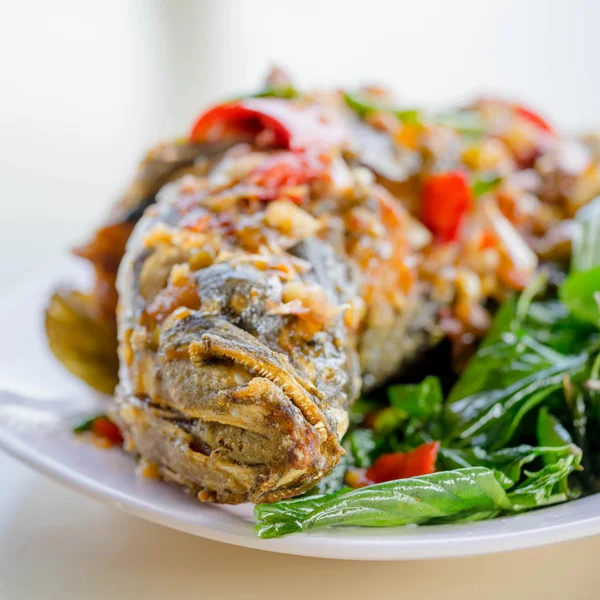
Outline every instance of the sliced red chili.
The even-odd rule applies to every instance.
[[[91,431],[96,435],[107,439],[115,444],[121,444],[123,441],[123,437],[117,425],[107,417],[102,416],[95,418],[91,426]]]
[[[423,223],[432,231],[439,242],[449,242],[457,239],[463,222],[466,215],[473,205],[473,195],[468,176],[464,171],[457,170],[440,174],[430,175],[423,184],[421,209]]]
[[[190,135],[191,141],[216,141],[232,137],[243,136],[255,139],[260,135],[262,146],[298,150],[307,148],[325,150],[344,144],[347,138],[346,128],[338,118],[327,114],[317,105],[300,103],[278,98],[252,98],[216,106],[201,115],[192,128]]]
[[[275,154],[266,159],[249,177],[248,182],[261,188],[263,192],[260,199],[271,200],[280,196],[283,190],[310,183],[318,179],[324,179],[328,177],[328,173],[325,163],[317,157],[307,153],[298,153],[289,152]]]
[[[439,441],[426,443],[407,453],[399,452],[381,455],[366,471],[366,478],[374,483],[383,483],[383,482],[429,474],[435,472],[435,466],[440,445]]]
[[[553,134],[555,133],[554,128],[542,117],[538,114],[528,109],[517,104],[513,105],[513,106],[516,113],[521,117],[548,133]]]

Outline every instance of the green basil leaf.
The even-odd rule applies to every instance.
[[[571,264],[571,273],[589,270],[600,265],[600,195],[578,211],[576,215],[576,221],[579,226],[578,235],[574,238]]]
[[[473,180],[472,185],[473,197],[478,198],[485,194],[490,192],[497,188],[502,182],[503,178],[494,174],[482,174]]]
[[[538,413],[537,426],[536,431],[538,442],[540,446],[557,447],[568,445],[573,443],[572,437],[558,419],[551,414],[546,407],[542,407]],[[544,457],[544,462],[548,463]]]
[[[585,271],[577,271],[573,272],[564,280],[559,289],[559,298],[577,318],[590,323],[596,326],[600,326],[600,311],[599,307],[600,295],[600,265]]]
[[[360,425],[364,420],[367,414],[379,411],[384,405],[382,402],[371,398],[362,396],[353,404],[349,411],[350,423],[357,425]]]
[[[502,449],[494,452],[488,452],[480,447],[464,449],[440,448],[439,455],[445,466],[450,469],[480,466],[492,469],[503,474],[510,482],[511,487],[520,481],[523,467],[540,458],[544,464],[552,464],[569,457],[574,456],[581,458],[581,450],[569,442],[564,442],[559,446],[550,445],[537,447],[525,445]]]
[[[255,507],[256,531],[260,537],[269,538],[296,532],[331,526],[350,525],[381,527],[404,525],[411,523],[424,523],[431,520],[455,516],[460,518],[477,513],[513,509],[505,490],[492,470],[478,467],[442,472],[370,486],[344,493],[298,500],[285,501],[274,504],[261,504]]]
[[[502,448],[512,437],[524,416],[531,410],[546,400],[563,385],[563,376],[565,372],[577,372],[585,365],[586,355],[567,358],[556,364],[518,380],[505,388],[497,388],[476,393],[447,405],[445,413],[445,437],[451,444],[460,446],[471,445],[481,446],[491,450]]]
[[[373,112],[381,111],[394,114],[400,122],[410,124],[419,124],[421,121],[421,114],[418,110],[408,109],[397,109],[387,105],[375,103],[369,101],[359,94],[345,92],[344,98],[347,105],[356,113],[359,118],[363,119],[369,114]]]
[[[598,330],[588,323],[576,318],[560,300],[551,299],[532,303],[522,324],[523,329],[527,330],[531,336],[541,343],[562,354],[578,354],[594,346],[598,337]]]
[[[385,437],[400,429],[403,424],[407,421],[408,415],[405,411],[397,409],[392,406],[383,409],[377,413],[373,423],[373,429],[376,434]]]
[[[538,472],[528,474],[526,481],[510,492],[509,497],[515,511],[521,511],[565,501],[570,497],[564,492],[555,493],[556,489],[562,489],[566,480],[571,473],[579,468],[580,456],[573,455],[546,466]]]
[[[454,129],[463,134],[477,137],[482,136],[485,132],[484,122],[481,117],[477,112],[470,110],[460,110],[452,112],[437,114],[434,118],[435,124],[446,126]]]
[[[73,427],[73,432],[77,434],[83,433],[91,430],[96,420],[102,418],[108,418],[106,414],[99,414],[85,420],[79,424]]]
[[[381,449],[384,443],[376,434],[373,430],[367,429],[356,429],[345,436],[344,443],[348,445],[355,465],[360,468],[370,467],[374,459]]]
[[[443,396],[440,382],[438,377],[432,376],[427,376],[421,383],[415,384],[392,385],[387,388],[387,392],[390,404],[394,408],[405,413],[409,417],[421,419],[428,419],[438,417],[442,409]]]
[[[250,96],[251,97],[261,98],[270,97],[289,99],[298,98],[300,95],[298,91],[292,86],[278,86],[264,89]]]

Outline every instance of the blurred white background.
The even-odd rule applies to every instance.
[[[303,86],[331,86],[364,82],[385,82],[409,103],[440,105],[486,91],[525,100],[567,130],[600,127],[600,81],[598,77],[600,3],[595,0],[419,0],[195,0],[106,0],[92,3],[74,0],[3,2],[0,13],[0,188],[1,192],[0,267],[12,277],[3,279],[3,286],[56,259],[66,247],[84,236],[127,182],[144,150],[159,138],[182,134],[204,105],[226,95],[257,88],[273,61],[289,69]]]

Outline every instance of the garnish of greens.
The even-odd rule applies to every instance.
[[[255,506],[256,532],[260,537],[269,538],[331,526],[385,527],[412,524],[459,523],[508,515],[565,501],[596,491],[600,468],[600,237],[600,198],[578,213],[579,233],[573,249],[571,269],[558,288],[549,284],[543,271],[519,297],[510,298],[498,309],[488,336],[445,396],[437,376],[427,376],[420,384],[390,385],[381,395],[361,399],[352,410],[350,430],[343,440],[347,453],[336,469],[305,497]],[[409,451],[433,439],[441,442],[435,473],[351,489],[345,485],[346,471],[369,467],[378,457],[387,453]],[[345,100],[358,112],[362,109],[353,96]]]
[[[466,136],[476,138],[484,134],[484,125],[479,115],[474,111],[466,109],[452,112],[433,115],[427,115],[418,110],[410,109],[402,109],[380,103],[374,102],[359,93],[346,92],[343,97],[347,105],[362,119],[373,113],[381,111],[393,114],[402,123],[414,125],[421,125],[426,122],[435,123],[436,125],[449,127]]]

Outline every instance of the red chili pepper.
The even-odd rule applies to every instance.
[[[192,128],[190,135],[190,140],[199,142],[220,140],[227,137],[246,135],[255,138],[262,134],[264,146],[295,150],[310,149],[326,150],[344,144],[347,138],[347,131],[342,121],[332,115],[326,115],[319,106],[299,104],[291,101],[277,98],[252,98],[216,106],[201,115]]]
[[[328,172],[323,161],[318,158],[307,153],[294,153],[290,152],[272,155],[251,174],[248,179],[250,183],[263,189],[264,193],[261,199],[270,200],[277,198],[285,188],[291,188],[312,182],[317,179],[324,179],[328,177]]]
[[[121,444],[123,441],[123,437],[117,425],[112,421],[106,417],[101,416],[96,418],[93,422],[90,430],[96,435],[107,439],[115,444]]]
[[[407,453],[400,452],[381,455],[366,471],[366,478],[375,483],[383,483],[383,482],[429,474],[435,472],[435,465],[440,445],[439,441],[426,443]]]
[[[514,104],[513,107],[516,113],[523,118],[528,121],[535,125],[539,128],[551,134],[555,134],[553,127],[542,117],[538,114],[532,111],[517,104]]]
[[[467,174],[462,171],[458,170],[436,175],[430,175],[424,183],[422,193],[422,221],[432,231],[439,242],[449,242],[457,239],[463,220],[473,203],[473,196],[471,186]]]
[[[518,115],[536,126],[540,129],[548,133],[552,134],[556,133],[553,127],[548,122],[548,121],[537,113],[519,104],[496,98],[490,97],[482,97],[475,103],[482,105],[489,104],[503,106],[512,109]]]

